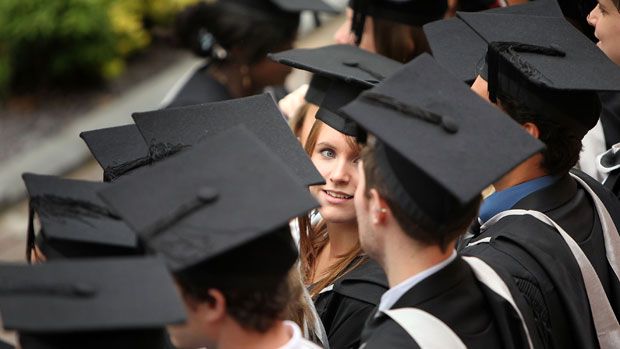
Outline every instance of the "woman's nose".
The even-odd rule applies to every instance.
[[[342,161],[338,161],[338,162],[335,167],[331,172],[330,175],[330,179],[332,182],[339,183],[346,183],[350,180],[351,176],[350,169],[351,165],[350,167],[344,160]]]

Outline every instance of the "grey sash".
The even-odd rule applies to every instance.
[[[506,216],[523,215],[529,215],[555,228],[567,244],[578,264],[586,289],[591,310],[591,315],[595,326],[600,348],[620,348],[620,326],[611,306],[596,272],[585,254],[570,235],[549,217],[539,211],[515,209],[505,211],[498,214],[481,226],[482,232]],[[573,175],[573,178],[585,188],[592,198],[601,222],[605,244],[607,259],[616,276],[620,280],[620,238],[616,227],[609,213],[602,202],[590,187],[581,179]],[[491,239],[484,239],[473,243],[468,246],[480,243],[488,243]]]
[[[422,310],[414,308],[401,308],[384,311],[384,313],[389,316],[405,330],[415,341],[419,345],[421,349],[437,349],[450,348],[459,349],[466,348],[465,344],[459,338],[447,325],[437,318],[430,314]],[[516,305],[512,296],[507,286],[495,271],[487,264],[480,259],[475,257],[462,257],[469,265],[472,269],[477,279],[484,284],[501,297],[508,301],[519,316],[528,341],[529,348],[533,348],[528,328],[525,323],[522,314]]]

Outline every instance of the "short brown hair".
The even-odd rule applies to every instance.
[[[453,219],[453,224],[448,224],[449,222],[442,223],[455,227],[446,231],[432,231],[422,228],[419,223],[412,217],[397,203],[392,199],[393,195],[384,183],[384,176],[380,167],[375,159],[374,146],[372,140],[362,152],[363,167],[365,178],[365,186],[364,191],[368,198],[370,195],[370,189],[376,189],[388,205],[394,217],[399,225],[408,236],[419,243],[429,246],[439,246],[443,252],[448,248],[449,244],[463,234],[477,215],[481,200],[481,196],[471,202],[465,210],[463,214]]]
[[[213,303],[214,299],[209,294],[209,290],[216,289],[222,293],[226,301],[226,312],[246,330],[264,333],[274,326],[275,321],[284,319],[287,306],[291,300],[290,285],[287,278],[297,256],[297,252],[293,244],[289,226],[287,224],[266,235],[261,237],[214,258],[174,273],[174,276],[184,295],[201,302]],[[265,251],[277,251],[277,256],[270,258],[264,258]],[[285,250],[282,245],[287,245],[291,250]]]

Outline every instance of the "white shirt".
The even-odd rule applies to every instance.
[[[603,172],[598,168],[597,163],[598,156],[606,151],[606,142],[601,121],[599,120],[595,126],[586,134],[582,140],[583,146],[578,163],[581,170],[600,182],[604,182],[607,176],[607,174]]]
[[[445,260],[413,276],[403,281],[397,285],[391,288],[383,294],[378,308],[379,312],[383,312],[392,308],[393,305],[408,291],[417,284],[445,267],[453,261],[454,261],[457,256],[456,250],[454,250],[451,256]]]
[[[291,335],[291,339],[283,346],[277,349],[321,349],[320,347],[313,343],[303,338],[301,331],[299,327],[296,323],[286,320],[288,321],[284,321],[285,326],[287,326],[288,330]]]

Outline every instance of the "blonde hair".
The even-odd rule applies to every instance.
[[[295,265],[291,270],[288,276],[288,280],[291,299],[285,311],[285,318],[294,322],[302,329],[304,337],[320,345],[324,345],[323,341],[327,341],[325,331],[321,324],[319,317],[314,307],[312,300],[307,292],[299,270],[299,265]]]
[[[298,110],[293,117],[289,118],[289,125],[295,136],[301,139],[301,133],[306,115],[310,107],[309,103],[304,103]]]
[[[327,225],[323,219],[313,226],[309,217],[305,215],[298,218],[300,233],[300,251],[301,271],[303,280],[306,284],[310,284],[315,277],[315,266],[319,254],[329,241],[329,237],[327,233]],[[314,299],[320,291],[348,272],[366,261],[366,257],[362,258],[353,265],[351,265],[356,258],[362,254],[361,246],[358,240],[355,246],[348,252],[338,257],[337,261],[327,269],[325,274],[312,288],[310,293]],[[306,152],[311,156],[315,149],[321,129],[324,123],[317,119],[311,129],[305,145]],[[361,147],[353,137],[347,136],[347,142],[352,149],[361,152]]]

